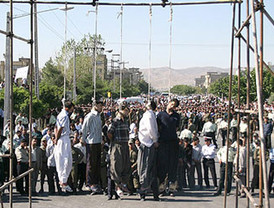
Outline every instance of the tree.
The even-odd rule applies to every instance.
[[[193,94],[197,92],[197,88],[191,86],[185,85],[177,85],[171,88],[171,93],[173,93],[179,95],[189,95]]]
[[[50,84],[44,80],[44,81],[41,82],[39,86],[40,92],[40,97],[39,97],[42,103],[48,104],[48,105],[50,109],[57,108],[61,106],[61,101],[63,94],[63,88],[61,88],[55,85],[51,84]]]
[[[220,79],[210,85],[209,90],[209,92],[217,96],[221,96],[228,97],[229,90],[229,77],[225,77],[225,78]],[[263,72],[263,96],[264,100],[270,97],[271,94],[274,90],[274,78],[269,71],[265,70]],[[256,101],[257,99],[256,82],[255,69],[251,71],[250,76],[250,101]],[[246,102],[246,97],[247,87],[246,85],[247,81],[247,77],[246,72],[242,72],[240,79],[240,101],[242,102]],[[236,101],[238,93],[238,76],[234,74],[232,82],[232,98],[235,102]]]
[[[14,111],[15,113],[19,113],[21,112],[27,115],[28,117],[29,113],[30,95],[30,93],[26,89],[22,87],[18,87],[14,86],[13,88],[14,104]],[[38,100],[33,94],[33,113],[32,117],[35,118],[39,118],[44,115],[48,108],[48,103],[44,103],[40,100]],[[4,103],[4,90],[0,91],[0,105],[3,105]]]

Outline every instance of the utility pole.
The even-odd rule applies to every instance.
[[[11,83],[10,76],[11,78],[10,71],[10,39],[7,35],[6,40],[6,45],[5,62],[5,89],[4,106],[4,124],[5,126],[7,124],[7,120],[10,119],[10,97],[9,99],[10,91],[10,81]],[[7,19],[6,30],[8,34],[10,31],[10,16],[8,11],[7,13]]]
[[[33,6],[34,12],[34,40],[35,60],[35,94],[38,99],[39,99],[39,84],[40,82],[39,77],[40,79],[39,73],[40,75],[39,70],[38,53],[38,32],[37,15],[37,5],[38,4],[34,3],[34,8]]]
[[[77,97],[76,90],[76,48],[74,48],[74,67],[73,82],[73,99],[75,102]]]

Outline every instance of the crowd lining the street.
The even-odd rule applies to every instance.
[[[247,130],[250,126],[250,154],[253,167],[253,176],[251,184],[251,192],[259,188],[259,172],[260,140],[258,136],[258,120],[256,114],[251,114],[249,123],[246,115],[240,114],[240,123],[238,132],[237,114],[234,109],[244,109],[245,106],[232,105],[228,149],[228,160],[226,160],[226,142],[228,122],[228,101],[212,96],[199,97],[181,100],[158,97],[144,104],[123,102],[119,105],[111,100],[105,101],[97,101],[92,105],[74,105],[70,100],[63,103],[63,109],[51,109],[39,125],[32,119],[32,141],[29,145],[29,122],[27,116],[20,113],[14,117],[14,126],[13,147],[15,153],[13,159],[13,173],[15,177],[27,171],[30,167],[34,168],[31,177],[31,189],[34,196],[45,192],[44,187],[47,180],[49,194],[80,193],[87,190],[94,194],[106,194],[109,200],[113,198],[122,198],[126,194],[139,194],[141,200],[145,200],[146,195],[152,193],[154,200],[158,201],[163,194],[173,196],[187,190],[197,190],[210,189],[209,172],[211,172],[212,180],[215,190],[214,195],[220,195],[224,187],[225,167],[228,166],[228,176],[227,193],[230,194],[236,165],[237,136],[239,132],[239,177],[245,185],[247,149],[246,151]],[[266,157],[270,163],[268,183],[269,192],[271,193],[274,173],[274,150],[271,145],[271,137],[273,129],[274,111],[274,104],[264,103],[264,121],[263,128],[266,147]],[[9,154],[10,149],[9,126],[9,120],[6,125],[1,127],[0,154]],[[9,180],[9,158],[0,158],[0,186]],[[16,190],[22,195],[28,195],[28,175],[26,177],[16,182]],[[215,157],[220,164],[220,174],[216,173]],[[250,108],[255,111],[257,110],[257,103],[251,103]],[[29,166],[29,154],[32,154],[32,162]],[[3,124],[3,113],[1,109],[1,124]],[[40,191],[36,188],[38,180],[40,184]],[[243,198],[245,193],[241,189],[240,194]],[[200,139],[205,141],[204,145],[200,145]],[[221,145],[216,144],[221,138]],[[32,152],[28,152],[31,144]],[[220,178],[218,184],[217,174]]]

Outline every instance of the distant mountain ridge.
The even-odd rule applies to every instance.
[[[206,75],[207,72],[225,72],[229,73],[229,69],[228,68],[224,68],[214,67],[208,66],[210,67],[194,67],[182,69],[171,69],[170,75],[171,79],[171,86],[180,85],[184,84],[185,85],[189,85],[194,86],[194,82],[195,78],[198,78],[203,75]],[[161,90],[167,90],[169,86],[169,68],[167,67],[161,67],[157,68],[152,68],[151,71],[151,84],[154,89]],[[147,81],[148,83],[149,69],[140,69],[144,76],[145,81]]]

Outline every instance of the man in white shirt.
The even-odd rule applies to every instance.
[[[240,129],[240,133],[245,135],[246,138],[247,135],[247,127],[248,129],[247,118],[245,117],[243,117],[239,127]]]
[[[21,133],[24,129],[24,127],[22,123],[22,120],[18,120],[18,123],[15,127],[15,132],[21,131]]]
[[[205,136],[211,137],[216,148],[218,148],[217,143],[215,137],[216,129],[216,125],[214,124],[213,123],[211,118],[207,118],[202,130],[202,134]]]
[[[227,116],[224,116],[223,119],[220,124],[219,128],[221,132],[222,138],[222,146],[226,146],[225,145],[227,134],[227,129],[228,125]]]
[[[73,102],[67,101],[66,101],[64,105],[64,107],[57,117],[57,119],[55,129],[55,133],[57,141],[57,144],[55,148],[56,148],[54,154],[56,164],[56,168],[58,175],[60,183],[60,185],[64,191],[72,192],[73,190],[67,184],[68,178],[70,174],[72,167],[72,163],[71,142],[69,136],[70,130],[70,126],[69,113],[73,112],[74,106]]]
[[[230,123],[230,128],[232,132],[232,142],[235,142],[237,139],[237,127],[238,123],[237,120],[237,116],[238,115],[234,114],[232,119]]]
[[[49,195],[54,195],[55,193],[55,189],[54,180],[55,178],[56,185],[58,192],[59,196],[61,193],[61,189],[59,185],[59,181],[58,176],[56,169],[56,165],[54,155],[54,150],[56,146],[56,141],[55,136],[51,136],[53,137],[49,140],[48,141],[46,149],[46,155],[48,158],[47,162],[48,170],[48,177],[49,191]]]
[[[211,144],[211,138],[209,137],[205,137],[205,145],[202,146],[203,165],[204,173],[204,179],[206,184],[206,188],[210,188],[209,180],[208,175],[208,169],[210,169],[215,189],[217,186],[217,180],[215,164],[214,157],[215,159],[215,145]]]
[[[156,104],[152,101],[147,103],[146,108],[146,112],[144,113],[139,125],[139,137],[140,145],[138,153],[138,158],[137,167],[139,178],[140,186],[141,186],[140,190],[140,194],[141,200],[145,200],[146,193],[151,187],[153,191],[154,200],[159,201],[158,193],[158,189],[156,173],[156,150],[154,149],[158,147],[158,137],[159,137],[157,124],[155,115],[153,111],[156,109]]]
[[[219,185],[217,191],[214,195],[216,196],[220,195],[224,186],[225,178],[225,169],[226,165],[228,166],[228,170],[227,187],[227,193],[229,196],[231,189],[232,181],[232,177],[233,171],[232,173],[233,167],[233,163],[235,156],[236,152],[234,148],[232,146],[231,148],[232,141],[230,138],[228,142],[228,148],[227,147],[227,146],[224,146],[218,150],[217,155],[220,165],[220,176]],[[228,149],[228,158],[226,160],[226,156],[227,150]]]

